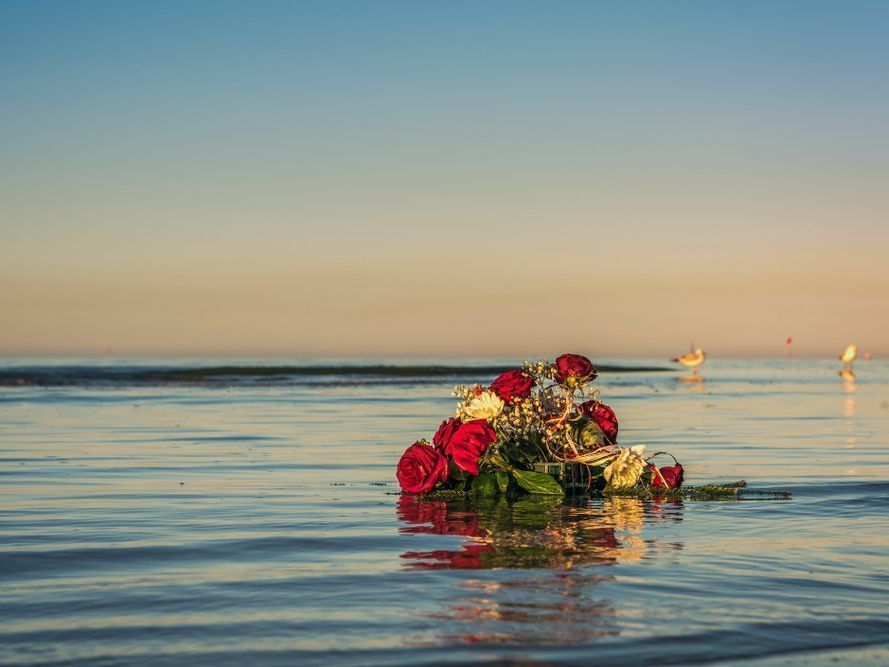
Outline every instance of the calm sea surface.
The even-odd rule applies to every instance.
[[[753,488],[790,490],[792,500],[658,503],[621,499],[570,504],[530,500],[511,505],[422,502],[395,494],[394,465],[406,445],[430,434],[453,409],[450,386],[473,378],[335,375],[186,382],[99,380],[69,367],[64,386],[0,386],[0,664],[406,664],[501,661],[583,664],[886,664],[889,653],[889,362],[860,362],[856,380],[838,378],[836,362],[711,360],[702,368],[703,382],[682,381],[680,372],[602,374],[598,385],[621,420],[621,442],[671,451],[685,464],[689,483],[746,479]],[[38,362],[5,360],[3,370]]]

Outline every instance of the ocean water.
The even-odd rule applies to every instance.
[[[621,421],[620,442],[671,451],[686,466],[688,483],[745,479],[753,489],[789,489],[792,499],[658,503],[626,499],[473,504],[422,501],[398,496],[393,467],[405,446],[430,435],[453,408],[451,384],[471,377],[419,372],[238,375],[234,370],[209,377],[166,373],[209,361],[151,361],[152,375],[124,360],[104,363],[113,374],[89,372],[86,361],[5,360],[0,372],[0,664],[230,664],[345,665],[475,663],[512,664],[887,664],[889,655],[889,363],[877,360],[858,364],[855,379],[839,377],[832,361],[712,361],[703,366],[701,382],[684,380],[681,372],[603,373],[597,384]],[[651,360],[616,360],[628,364],[651,364]]]

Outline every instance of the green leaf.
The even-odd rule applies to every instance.
[[[508,488],[510,479],[510,474],[506,471],[497,471],[495,474],[497,485],[499,489],[502,494],[506,494],[508,492]]]
[[[464,482],[471,476],[456,465],[452,459],[449,463],[449,477],[452,481],[457,482]]]
[[[473,477],[461,469],[451,460],[449,463],[449,479],[454,490],[467,491],[470,487]]]
[[[510,462],[500,451],[496,451],[490,455],[489,458],[490,463],[497,467],[502,469],[506,469],[510,467]]]
[[[555,478],[547,474],[521,470],[514,470],[513,474],[519,486],[530,493],[552,495],[564,495],[564,491]]]
[[[606,444],[604,433],[599,426],[590,420],[586,420],[579,425],[575,430],[575,439],[586,448],[590,449],[594,449]]]
[[[534,461],[538,458],[540,453],[539,448],[532,442],[528,440],[522,440],[515,442],[511,452],[513,460],[518,464],[524,467],[533,465]]]
[[[481,473],[472,483],[472,490],[473,494],[483,496],[495,496],[498,492],[498,488],[497,481],[494,474],[490,473]]]

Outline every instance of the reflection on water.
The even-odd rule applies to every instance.
[[[856,391],[856,377],[853,371],[848,369],[844,369],[839,372],[839,376],[843,379],[843,390],[850,393]]]
[[[487,500],[436,501],[403,495],[397,506],[401,533],[453,536],[457,542],[454,547],[402,553],[407,569],[525,570],[525,575],[456,581],[461,593],[433,617],[450,622],[448,628],[465,628],[465,632],[449,632],[446,641],[464,643],[487,642],[512,642],[552,643],[587,641],[619,634],[613,605],[595,594],[601,583],[615,579],[611,574],[598,568],[653,557],[659,552],[681,550],[682,543],[665,543],[643,537],[646,524],[658,522],[680,522],[684,515],[681,501],[661,504],[626,498],[566,501],[560,498],[528,497],[509,503],[505,499]]]
[[[682,521],[682,502],[658,504],[627,498],[596,500],[585,499],[572,502],[550,497],[525,497],[509,503],[506,499],[445,501],[420,499],[414,496],[403,496],[397,504],[398,518],[405,523],[399,532],[461,536],[467,538],[454,548],[407,552],[402,555],[410,568],[433,569],[545,568],[568,570],[580,565],[612,565],[619,561],[636,560],[660,547],[655,541],[644,541],[639,537],[647,521]]]
[[[680,394],[699,394],[707,392],[707,385],[705,381],[701,376],[695,375],[690,375],[676,378],[676,391]]]
[[[541,570],[520,578],[495,581],[471,579],[463,583],[461,593],[456,600],[430,617],[444,623],[449,630],[440,639],[449,643],[472,644],[480,643],[539,644],[559,644],[596,641],[601,638],[619,636],[620,630],[614,619],[616,610],[613,604],[596,596],[597,586],[611,577],[595,574],[585,574],[579,571],[551,571]]]
[[[716,361],[708,364],[705,382],[680,382],[674,374],[603,374],[603,396],[618,411],[624,444],[647,444],[650,451],[669,450],[686,464],[690,483],[747,479],[753,487],[791,489],[793,501],[662,504],[621,499],[568,503],[526,500],[515,505],[433,502],[395,496],[394,463],[409,442],[432,433],[450,407],[451,378],[380,385],[357,376],[321,386],[92,386],[0,388],[0,664],[182,664],[208,666],[252,664],[336,665],[469,663],[606,664],[734,664],[792,653],[880,644],[888,634],[886,513],[889,508],[889,361],[871,361],[847,389],[833,361]]]

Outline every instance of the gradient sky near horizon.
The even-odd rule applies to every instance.
[[[341,2],[0,2],[0,354],[124,354],[453,355],[534,357],[572,349],[601,357],[683,353],[692,339],[713,354],[782,356],[790,334],[800,355],[835,355],[851,340],[877,355],[889,354],[889,38],[889,2]]]

